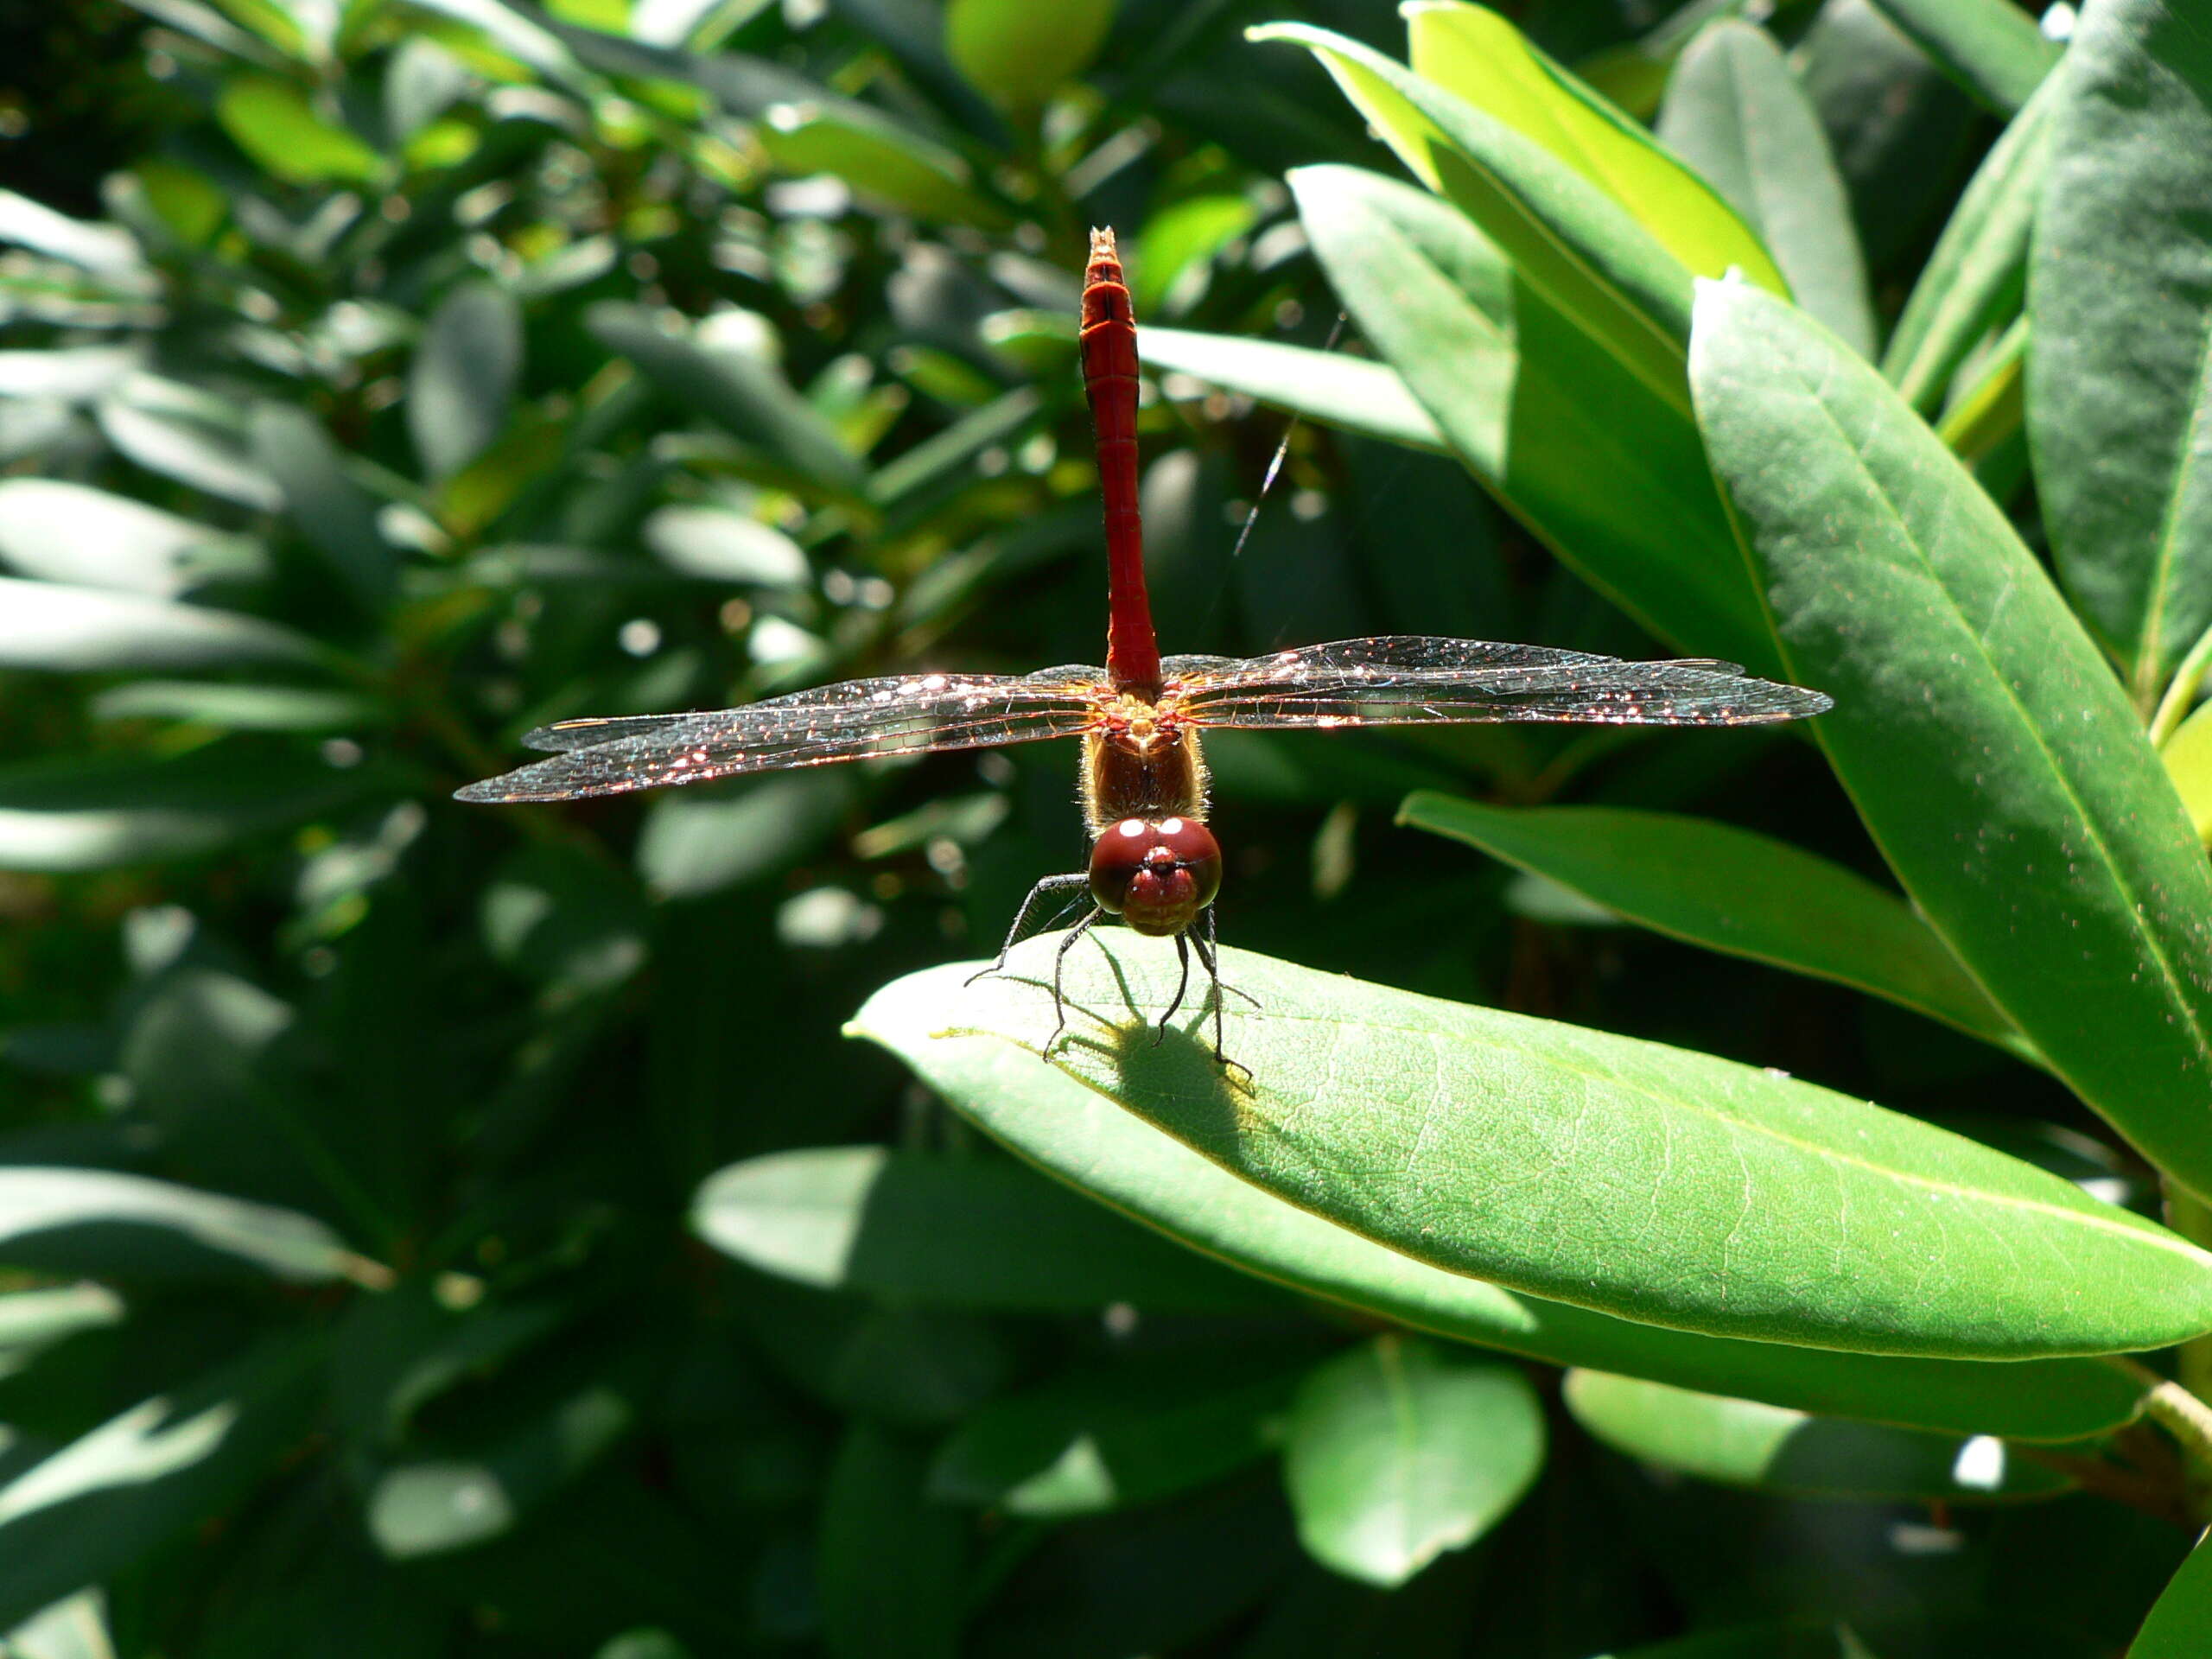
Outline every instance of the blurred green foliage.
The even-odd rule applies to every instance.
[[[1382,0],[140,0],[20,9],[0,76],[0,1624],[12,1653],[977,1656],[2118,1652],[2187,1546],[2164,1442],[2129,1427],[2105,1445],[1969,1463],[1971,1429],[2038,1439],[2116,1430],[2135,1383],[2064,1358],[2008,1370],[2018,1417],[1979,1419],[1970,1367],[1715,1344],[1454,1278],[1341,1230],[1326,1248],[1096,1095],[973,1116],[1027,1158],[1255,1278],[1069,1192],[982,1135],[845,1023],[886,982],[987,953],[1035,878],[1082,855],[1065,744],[803,772],[559,810],[462,808],[457,786],[518,759],[518,736],[550,720],[718,706],[922,664],[1023,672],[1096,658],[1104,625],[1095,475],[1074,365],[1084,232],[1113,224],[1143,321],[1185,332],[1147,383],[1145,507],[1168,651],[1254,652],[1368,632],[1771,654],[1749,590],[1697,590],[1713,548],[1741,579],[1700,452],[1681,342],[1518,385],[1543,441],[1488,452],[1376,313],[1351,356],[1193,377],[1226,344],[1315,347],[1357,308],[1356,221],[1423,256],[1541,259],[1346,164],[1389,167],[1307,53],[1248,41],[1248,25],[1293,19],[1395,56],[1406,30]],[[1236,944],[1382,984],[1652,1039],[1819,1079],[2149,1208],[2154,1177],[1916,919],[1876,890],[1880,853],[1812,746],[1772,732],[1224,735],[1211,748]],[[1580,91],[1575,127],[1605,174],[1621,156],[1662,255],[1694,243],[1799,298],[1863,352],[1886,334],[1892,374],[2031,533],[2019,353],[2025,183],[2044,52],[2012,8],[1981,34],[1936,8],[1541,0],[1512,10],[1551,57],[1686,158],[1649,156]],[[1720,937],[1720,885],[1655,883],[1620,851],[1650,821],[1804,884],[1817,961]],[[1286,475],[1238,556],[1237,527],[1286,428]],[[1507,808],[1605,808],[1558,841]],[[2123,664],[2157,698],[2177,652]]]

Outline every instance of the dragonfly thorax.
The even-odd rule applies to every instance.
[[[1133,697],[1128,697],[1085,734],[1081,794],[1088,830],[1096,838],[1127,819],[1154,822],[1173,817],[1203,823],[1207,815],[1207,776],[1195,727],[1176,715]]]
[[[1224,858],[1216,838],[1205,825],[1192,819],[1173,817],[1154,821],[1131,817],[1110,825],[1093,845],[1089,886],[1101,909],[1119,916],[1133,931],[1156,938],[1181,934],[1216,898],[1221,881]]]

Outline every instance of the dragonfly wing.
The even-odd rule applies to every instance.
[[[1552,648],[1414,636],[1389,636],[1287,651],[1196,675],[1179,691],[1180,709],[1196,724],[1212,727],[1291,728],[1361,724],[1545,721],[1627,724],[1751,725],[1824,713],[1832,702],[1820,693],[1747,677],[1738,664],[1712,659],[1636,662]]]
[[[604,721],[565,722],[530,734],[538,747],[563,746],[551,757],[462,789],[458,799],[489,803],[548,801],[625,793],[661,785],[696,783],[754,772],[827,764],[854,760],[1037,741],[1080,733],[1091,721],[1100,671],[1062,669],[1020,677],[946,675],[893,677],[843,683],[733,709],[684,715],[621,717]],[[613,729],[610,741],[588,741],[594,731]]]

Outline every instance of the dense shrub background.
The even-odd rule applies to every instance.
[[[842,1024],[875,988],[913,968],[988,953],[1030,881],[1080,859],[1071,745],[805,773],[572,809],[470,810],[450,790],[514,762],[521,730],[569,715],[708,706],[912,664],[1013,671],[1099,656],[1103,575],[1071,326],[1085,227],[1119,226],[1143,321],[1319,345],[1334,316],[1280,175],[1315,161],[1387,163],[1306,54],[1245,42],[1246,24],[1295,14],[1395,52],[1402,26],[1383,3],[1056,5],[1065,35],[1111,22],[1079,80],[986,99],[955,67],[926,0],[564,0],[541,15],[484,0],[153,0],[6,12],[0,362],[0,1236],[15,1237],[0,1326],[0,1478],[79,1440],[87,1490],[22,1522],[0,1497],[0,1611],[10,1621],[97,1583],[20,1638],[24,1652],[164,1654],[1526,1654],[1573,1659],[1699,1628],[1851,1619],[1883,1653],[2116,1653],[2189,1540],[2140,1491],[1966,1513],[1662,1479],[1580,1433],[1539,1367],[1551,1449],[1540,1484],[1497,1531],[1390,1590],[1334,1575],[1302,1550],[1274,1456],[1293,1400],[1373,1334],[1364,1321],[1205,1273],[1044,1191]],[[1390,822],[1408,788],[1681,810],[1781,832],[1869,874],[1880,866],[1813,750],[1785,735],[1468,729],[1426,735],[1223,739],[1211,752],[1230,871],[1220,918],[1236,944],[1395,986],[1570,1020],[1779,1068],[1948,1123],[2146,1204],[2146,1174],[2049,1075],[1886,1004],[1623,928],[1564,891]],[[1229,552],[1284,417],[1170,374],[1146,407],[1147,510],[1167,650],[1235,652],[1389,630],[1658,652],[1438,457],[1308,425],[1243,552]],[[1997,123],[1862,0],[1774,16],[1841,168],[1878,313],[1892,317]],[[871,1144],[931,1173],[844,1283],[777,1275],[774,1227],[730,1257],[699,1195],[726,1168],[785,1150]],[[994,1490],[1032,1418],[1090,1389],[1158,1447],[1147,1484],[1108,1501]],[[1646,116],[1685,22],[1646,3],[1535,3],[1516,21]]]

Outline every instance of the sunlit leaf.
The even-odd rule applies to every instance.
[[[158,597],[175,597],[211,581],[258,578],[268,572],[267,556],[254,542],[91,486],[54,480],[18,477],[0,481],[0,556],[14,571],[49,582],[121,590]]]
[[[385,161],[373,148],[317,109],[294,84],[267,76],[244,73],[226,82],[217,100],[216,113],[226,131],[262,167],[277,178],[301,184],[333,181],[367,184],[385,171]]]

